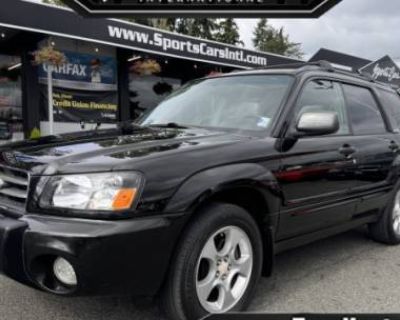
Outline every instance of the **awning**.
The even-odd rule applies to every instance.
[[[301,61],[283,56],[245,49],[234,46],[178,34],[120,20],[108,19],[88,19],[83,18],[69,9],[47,5],[25,0],[2,0],[2,10],[0,10],[0,26],[21,30],[86,41],[167,56],[241,68],[247,68],[264,67],[268,65],[295,63]]]

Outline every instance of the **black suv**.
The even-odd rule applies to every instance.
[[[400,244],[400,210],[399,151],[400,97],[395,91],[366,77],[334,69],[327,63],[320,63],[235,73],[195,81],[179,89],[136,123],[126,123],[114,129],[47,137],[2,146],[0,172],[0,271],[18,281],[57,295],[115,294],[160,295],[165,310],[172,319],[197,319],[206,314],[242,310],[247,306],[261,275],[269,275],[273,268],[274,254],[363,225],[368,225],[372,238],[387,244]]]

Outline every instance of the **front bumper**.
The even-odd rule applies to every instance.
[[[6,216],[0,213],[0,272],[22,283],[53,293],[63,295],[93,295],[116,294],[153,295],[159,290],[165,278],[175,245],[186,219],[185,215],[168,216],[116,221],[103,221],[32,215],[26,215],[17,219]],[[77,275],[78,283],[77,287],[67,287],[58,282],[52,273],[52,264],[57,257],[62,257],[68,260],[73,266]]]

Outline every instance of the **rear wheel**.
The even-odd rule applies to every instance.
[[[369,230],[372,238],[377,241],[387,244],[395,245],[400,244],[400,185],[398,184],[394,191],[392,196],[388,205],[378,222],[369,225]]]
[[[180,245],[177,251],[163,295],[163,302],[165,311],[170,318],[183,320],[190,319],[199,319],[210,313],[224,313],[230,311],[239,311],[245,309],[248,305],[254,292],[255,287],[261,275],[262,259],[262,249],[261,236],[257,225],[251,216],[242,208],[228,204],[215,203],[203,209],[185,232]]]

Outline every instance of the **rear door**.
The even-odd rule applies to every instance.
[[[376,95],[374,91],[370,88],[349,84],[343,84],[343,89],[350,118],[351,128],[355,138],[353,144],[356,151],[354,156],[357,162],[356,176],[357,180],[357,184],[352,190],[352,194],[363,198],[357,208],[357,214],[374,213],[378,213],[388,200],[389,193],[393,184],[393,180],[390,175],[399,150],[399,144],[394,133],[382,110]]]

